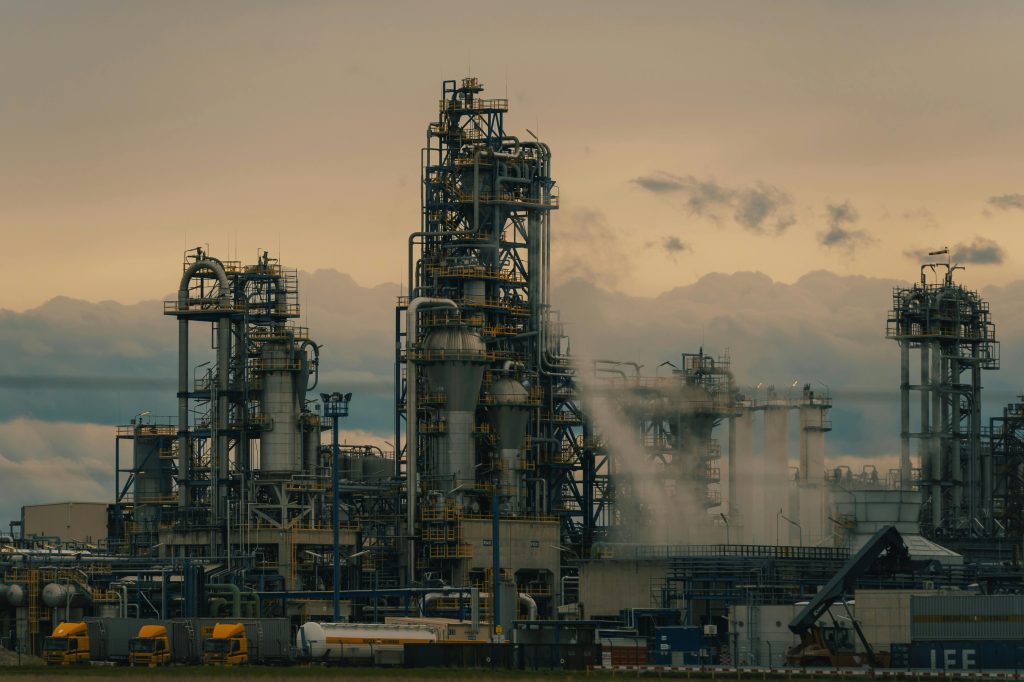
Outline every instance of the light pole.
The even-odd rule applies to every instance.
[[[341,571],[339,516],[339,471],[340,467],[339,424],[341,418],[348,416],[349,403],[352,397],[351,393],[343,394],[336,392],[330,394],[322,393],[323,413],[325,417],[330,419],[332,424],[332,519],[333,541],[333,606],[334,622],[339,622],[341,617],[340,591]]]

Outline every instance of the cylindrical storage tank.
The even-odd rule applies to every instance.
[[[160,505],[172,502],[173,484],[173,464],[172,453],[173,437],[158,434],[152,426],[140,423],[133,428],[133,462],[134,480],[133,487],[134,521],[145,526],[154,526],[159,523]]]
[[[514,379],[505,377],[494,382],[488,392],[492,406],[488,410],[488,420],[492,429],[497,435],[497,444],[501,465],[501,493],[507,497],[508,510],[514,512],[519,511],[523,506],[523,496],[522,475],[519,457],[529,418],[529,393],[522,383]]]
[[[260,470],[270,472],[296,472],[302,469],[302,438],[299,421],[302,408],[295,378],[301,369],[301,362],[290,343],[267,342],[261,351],[261,363],[263,387],[260,396],[262,414],[266,421],[260,436]]]
[[[371,485],[378,485],[386,481],[391,478],[394,472],[394,465],[393,461],[386,458],[375,455],[369,455],[362,458],[362,477],[364,482]]]
[[[405,643],[432,643],[438,641],[436,628],[426,625],[395,624],[331,623],[318,623],[311,621],[302,625],[296,633],[296,649],[300,658],[318,660],[339,660],[349,662],[372,662],[378,660],[382,653],[401,655]]]
[[[54,608],[63,608],[67,606],[82,606],[86,601],[86,596],[77,585],[54,583],[49,583],[44,588],[42,594],[43,601],[46,606]]]
[[[362,458],[350,453],[339,454],[339,479],[351,482],[362,482]]]
[[[486,362],[486,346],[479,335],[463,327],[447,327],[433,330],[422,342],[423,357],[421,361],[425,366],[425,374],[432,389],[444,391],[446,402],[443,416],[447,423],[447,431],[440,444],[435,471],[427,472],[427,476],[440,478],[440,484],[454,488],[475,483],[475,415]]]
[[[27,605],[28,595],[26,587],[23,585],[15,583],[10,585],[7,591],[7,601],[11,606],[18,607]]]

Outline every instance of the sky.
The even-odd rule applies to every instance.
[[[869,399],[880,392],[895,399],[895,349],[881,337],[892,285],[916,279],[922,253],[947,246],[966,268],[960,279],[991,299],[1005,367],[990,383],[993,410],[1017,391],[1017,294],[1024,236],[1023,91],[1018,85],[1024,5],[1013,2],[514,2],[196,2],[0,0],[0,230],[7,255],[0,298],[0,441],[0,489],[51,489],[55,495],[96,499],[113,486],[102,474],[111,447],[97,434],[140,410],[173,408],[173,323],[159,315],[159,301],[174,289],[184,249],[208,243],[210,252],[250,260],[267,248],[301,271],[307,324],[333,345],[329,380],[354,387],[353,434],[383,439],[388,422],[390,310],[403,282],[406,236],[419,226],[419,153],[444,80],[477,75],[492,95],[510,99],[509,130],[535,132],[552,147],[562,206],[553,219],[556,296],[579,346],[656,363],[702,343],[729,351],[749,383],[814,379],[838,387],[832,456],[890,456],[897,449],[889,412]],[[95,475],[48,488],[42,471],[72,465],[78,457]]]

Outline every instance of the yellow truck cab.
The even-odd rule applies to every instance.
[[[249,663],[249,644],[244,624],[238,623],[217,623],[214,627],[211,637],[203,642],[203,661],[207,664],[231,666]]]
[[[54,630],[51,636],[45,638],[43,648],[43,656],[47,665],[69,665],[79,663],[87,663],[90,659],[90,646],[88,628],[86,623],[67,623],[61,622]]]
[[[129,666],[146,666],[153,667],[170,664],[171,656],[169,639],[166,627],[161,625],[143,625],[137,635],[129,641]]]

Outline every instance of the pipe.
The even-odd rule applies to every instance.
[[[528,620],[533,621],[537,620],[538,612],[538,608],[534,599],[529,595],[525,593],[518,593],[519,603],[527,608]]]
[[[458,306],[451,298],[419,297],[410,301],[406,313],[406,354],[407,376],[406,409],[407,509],[407,529],[409,537],[408,558],[408,582],[411,587],[415,579],[416,535],[415,531],[416,517],[418,422],[417,418],[417,378],[416,363],[412,355],[412,350],[418,324],[418,312],[421,307],[446,307],[458,311]]]
[[[193,277],[202,270],[212,273],[218,280],[217,304],[219,308],[226,310],[230,308],[230,286],[224,269],[220,262],[215,259],[203,256],[200,251],[195,262],[185,270],[179,284],[177,305],[179,329],[178,406],[179,477],[185,484],[185,492],[179,496],[179,505],[188,508],[190,501],[188,482],[191,478],[190,461],[190,445],[188,433],[188,398],[189,388],[188,345],[189,334],[187,317],[182,317],[180,313],[189,307],[189,286]],[[223,328],[218,349],[218,361],[223,367],[223,373],[226,378],[227,371],[227,356],[224,341],[226,337],[230,346],[229,329],[226,324],[220,324]]]
[[[236,585],[229,583],[211,583],[206,585],[206,591],[208,594],[212,592],[214,596],[218,596],[224,592],[230,592],[232,600],[232,617],[241,617],[241,591]]]
[[[439,599],[454,595],[469,595],[472,601],[471,609],[474,616],[474,625],[478,628],[479,601],[480,597],[489,597],[495,600],[494,593],[481,593],[478,588],[466,588],[442,592],[432,592],[425,594],[420,603],[419,614],[422,618],[431,604]],[[528,620],[537,620],[538,614],[538,607],[534,599],[526,593],[518,593],[518,601],[526,608],[528,615]]]

